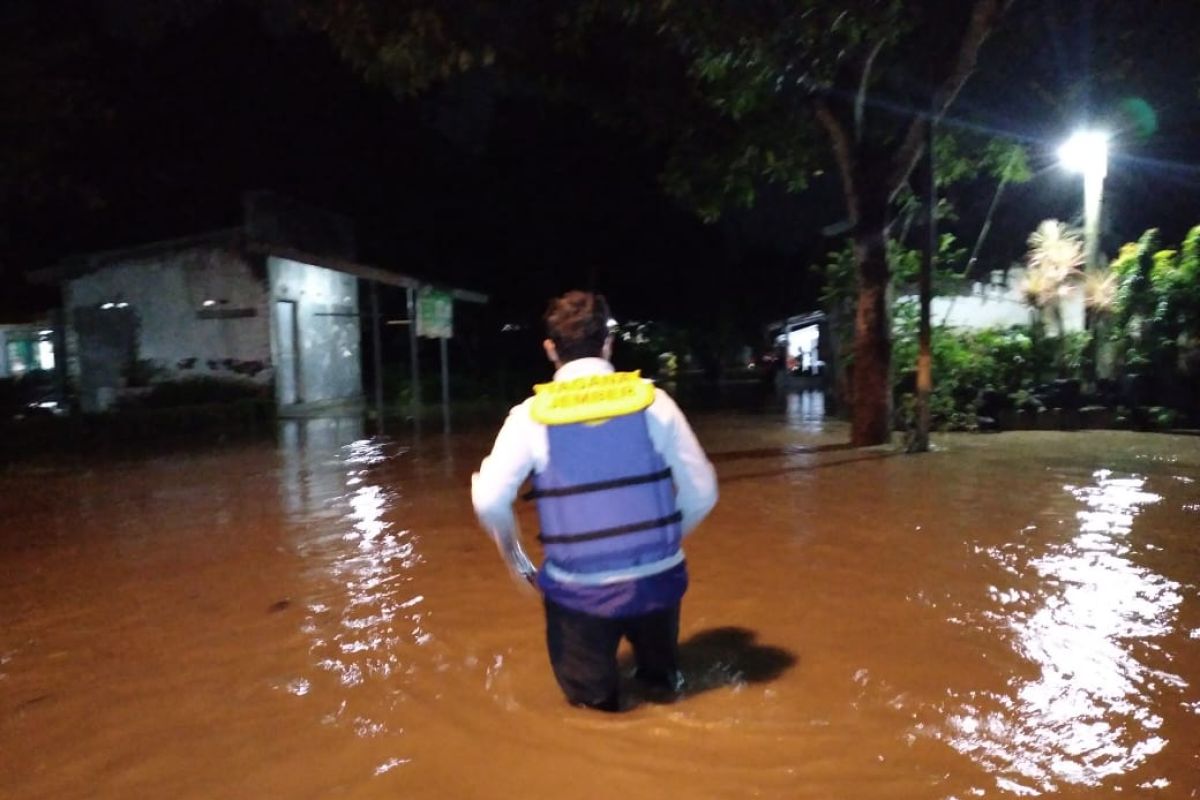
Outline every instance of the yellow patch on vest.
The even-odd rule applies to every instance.
[[[559,381],[535,385],[531,414],[534,421],[547,425],[560,425],[584,422],[598,423],[609,418],[635,413],[648,407],[654,401],[655,391],[653,384],[641,378],[639,371],[587,376],[565,381]]]

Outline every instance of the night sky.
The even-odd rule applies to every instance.
[[[9,288],[0,297],[0,321],[20,318],[55,304],[54,293],[23,286],[22,274],[76,253],[172,237],[239,223],[241,192],[267,188],[352,217],[358,232],[360,260],[493,294],[498,312],[535,316],[549,295],[576,286],[606,291],[620,316],[694,323],[723,319],[749,330],[774,317],[815,307],[819,280],[806,268],[841,243],[820,233],[845,215],[832,171],[799,197],[768,189],[752,211],[732,213],[708,226],[659,188],[664,153],[630,135],[598,125],[584,109],[550,103],[534,95],[501,96],[476,75],[412,102],[366,83],[335,54],[325,38],[290,20],[281,3],[9,0],[4,11],[0,82],[6,117],[5,150],[16,162],[32,151],[39,166],[4,188],[0,265]],[[1029,0],[989,46],[982,69],[954,109],[952,124],[1026,142],[1038,173],[1033,182],[1008,193],[983,259],[999,266],[1021,255],[1024,237],[1043,217],[1079,215],[1080,183],[1053,166],[1053,148],[1088,109],[1109,124],[1123,100],[1142,97],[1159,117],[1153,134],[1120,128],[1106,192],[1105,246],[1109,251],[1154,224],[1176,239],[1200,219],[1200,134],[1197,85],[1200,78],[1192,3],[1166,2],[1136,17],[1146,37],[1162,36],[1163,52],[1146,51],[1120,81],[1089,81],[1109,41],[1126,34],[1129,17],[1108,7],[1139,4]],[[954,190],[960,218],[949,226],[971,245],[995,185],[983,181]],[[67,87],[70,103],[42,102]]]

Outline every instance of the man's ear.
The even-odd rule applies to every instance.
[[[554,343],[551,339],[547,338],[543,340],[543,346],[547,359],[557,367],[560,363],[556,347]]]

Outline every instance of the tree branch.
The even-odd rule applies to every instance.
[[[854,108],[855,137],[856,141],[861,142],[863,138],[864,128],[864,115],[870,76],[875,60],[883,48],[884,41],[882,37],[869,52],[865,58],[861,66]]]
[[[1012,4],[1013,0],[976,0],[952,68],[933,93],[929,113],[915,117],[909,127],[895,158],[890,178],[890,187],[894,193],[903,184],[923,153],[926,125],[940,118],[954,101],[976,66],[980,49],[1001,17]]]
[[[859,213],[854,175],[856,165],[851,138],[845,127],[832,110],[825,97],[816,94],[810,101],[816,118],[828,133],[835,157],[842,179],[844,194],[851,223],[856,225]]]

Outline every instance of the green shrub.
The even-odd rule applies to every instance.
[[[978,399],[981,392],[991,390],[1021,406],[1033,407],[1037,404],[1028,391],[1054,369],[1057,348],[1061,347],[1074,374],[1081,369],[1089,338],[1087,333],[1072,333],[1060,341],[1040,336],[1029,326],[975,330],[962,330],[938,326],[933,329],[931,344],[934,388],[931,400],[931,414],[934,425],[944,429],[965,429],[974,427]],[[908,399],[915,387],[915,366],[917,357],[917,325],[915,304],[905,304],[897,309],[893,356],[897,369],[896,405],[902,419],[907,419]]]

